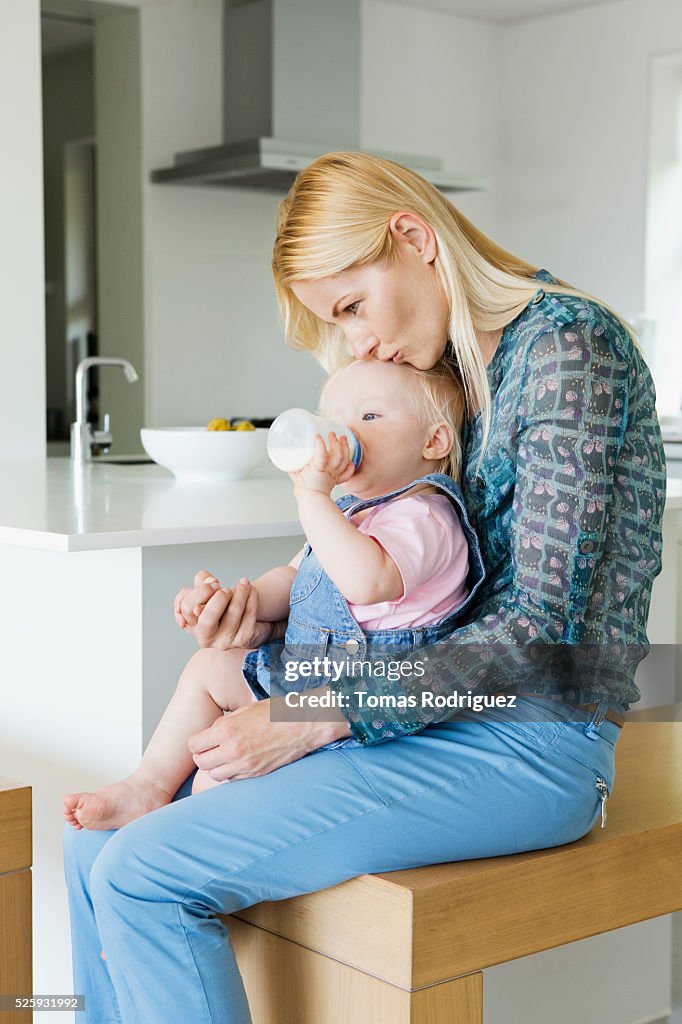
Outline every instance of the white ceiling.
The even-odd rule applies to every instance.
[[[393,0],[396,2],[449,13],[502,23],[509,23],[529,18],[611,2],[611,0]]]

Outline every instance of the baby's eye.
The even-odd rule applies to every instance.
[[[370,412],[363,414],[363,418],[362,416],[363,421],[368,421],[377,417],[378,414],[371,412]]]
[[[357,313],[360,302],[356,301],[346,306],[344,312],[349,313],[354,316]]]

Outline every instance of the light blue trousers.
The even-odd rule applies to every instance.
[[[189,779],[171,803],[111,833],[65,828],[65,867],[71,917],[75,993],[85,995],[85,1010],[78,1024],[166,1024],[173,1020],[196,1024],[250,1024],[248,1004],[227,931],[217,915],[331,886],[356,875],[551,847],[577,840],[600,820],[604,782],[610,794],[614,781],[614,747],[620,731],[616,724],[600,720],[600,711],[569,722],[565,706],[553,701],[519,698],[516,710],[465,712],[450,722],[426,728],[417,734],[368,747],[317,751],[264,777],[228,783],[188,798]]]

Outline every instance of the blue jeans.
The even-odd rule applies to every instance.
[[[86,1007],[78,1024],[164,1024],[175,1019],[200,1024],[250,1024],[248,1004],[227,931],[218,916],[264,901],[277,900],[328,887],[355,875],[546,848],[574,841],[588,832],[601,817],[600,782],[610,793],[614,782],[614,750],[620,728],[598,714],[569,722],[570,711],[559,702],[519,697],[516,710],[466,711],[450,722],[429,726],[419,733],[372,746],[317,751],[266,776],[224,784],[189,798],[189,779],[171,803],[113,832],[77,831],[66,825],[64,848],[73,942],[74,992],[85,995]],[[535,711],[543,720],[529,720]]]

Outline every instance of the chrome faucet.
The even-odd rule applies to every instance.
[[[118,366],[122,368],[128,382],[132,383],[138,380],[138,375],[132,364],[126,359],[114,357],[87,357],[78,364],[75,381],[76,399],[76,421],[71,424],[70,443],[70,455],[72,460],[79,463],[92,461],[98,453],[108,451],[113,439],[110,429],[110,414],[104,414],[103,430],[94,430],[86,417],[86,385],[87,371],[94,366]]]

